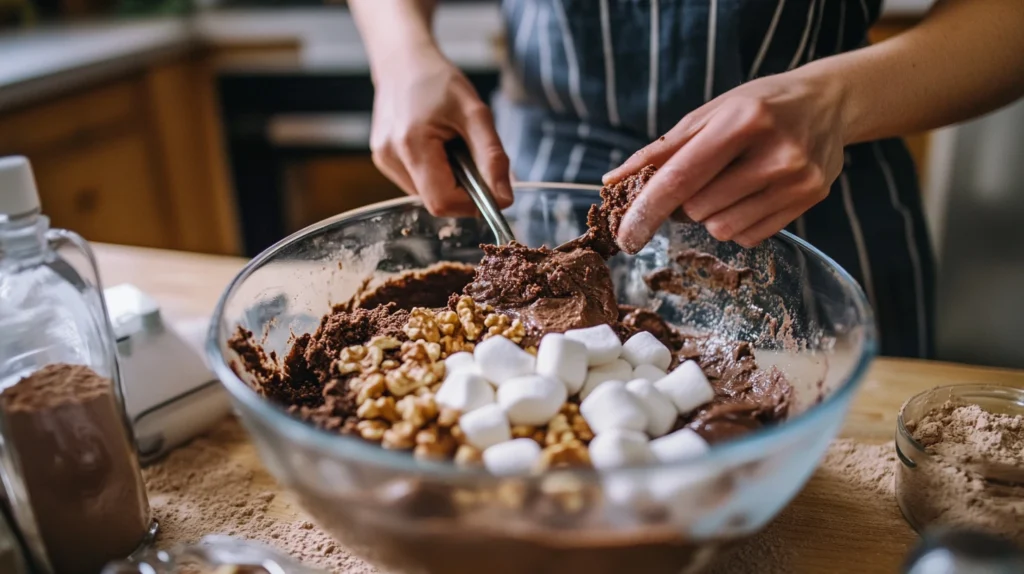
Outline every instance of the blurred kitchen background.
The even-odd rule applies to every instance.
[[[294,230],[340,212],[401,194],[371,165],[368,142],[372,89],[365,54],[343,0],[0,0],[0,155],[25,154],[33,161],[46,212],[57,226],[71,228],[93,241],[226,254],[252,255]],[[940,265],[939,334],[940,359],[1024,368],[1024,107],[1021,102],[968,125],[908,137],[924,186],[926,208]],[[441,0],[436,26],[442,49],[467,72],[482,94],[496,89],[502,40],[500,16],[496,0]],[[888,0],[871,37],[876,41],[911,27],[928,8],[932,0]]]

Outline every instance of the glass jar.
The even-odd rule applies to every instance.
[[[114,337],[104,303],[98,271],[89,245],[74,232],[49,228],[49,219],[40,213],[38,196],[28,161],[21,157],[0,158],[0,439],[0,467],[5,503],[38,572],[60,574],[95,573],[109,560],[129,555],[154,532],[132,432],[125,410]]]

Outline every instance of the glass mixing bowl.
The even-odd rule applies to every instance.
[[[678,572],[690,566],[696,572],[722,548],[763,528],[801,489],[839,429],[856,388],[876,350],[874,323],[865,295],[850,276],[833,261],[800,239],[784,232],[751,251],[713,240],[700,225],[668,222],[650,244],[636,256],[616,255],[609,262],[619,302],[654,309],[670,323],[687,329],[710,330],[750,342],[761,367],[774,365],[785,373],[796,391],[789,420],[717,446],[701,457],[677,464],[606,471],[560,470],[539,476],[493,477],[484,471],[415,460],[412,456],[308,425],[257,393],[226,343],[240,325],[256,334],[266,351],[285,356],[291,337],[313,331],[333,304],[347,302],[368,279],[444,261],[477,262],[482,254],[477,245],[494,240],[480,220],[434,218],[415,199],[407,198],[376,204],[323,221],[282,240],[252,260],[228,286],[215,311],[207,345],[208,356],[271,473],[295,495],[305,510],[347,548],[391,573],[455,573]],[[518,184],[515,204],[506,212],[519,241],[531,246],[560,244],[584,231],[586,209],[600,199],[596,186]],[[719,289],[705,275],[686,274],[690,287],[683,295],[652,293],[642,278],[654,270],[669,266],[685,274],[689,268],[675,257],[689,248],[710,254],[735,267],[748,267],[750,280],[733,290]]]

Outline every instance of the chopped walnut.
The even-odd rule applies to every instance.
[[[377,420],[363,420],[356,424],[356,428],[362,438],[370,441],[377,442],[381,441],[385,432],[389,427],[385,421]]]
[[[433,362],[438,361],[441,357],[441,345],[436,342],[427,342],[420,340],[418,341],[408,341],[402,344],[401,349],[402,357],[403,361],[409,362],[410,361],[422,363]]]
[[[385,389],[385,378],[383,374],[379,373],[373,373],[363,377],[351,379],[350,388],[356,391],[356,403],[360,405],[371,399],[376,399],[382,396]]]
[[[525,335],[525,327],[519,319],[511,320],[508,316],[497,313],[492,313],[486,317],[484,325],[487,327],[487,334],[484,338],[500,335],[505,337],[515,343],[520,343]]]
[[[524,348],[524,349],[527,353],[536,356],[538,352],[537,346],[530,346]]]
[[[439,331],[442,336],[449,337],[455,336],[460,331],[461,327],[457,313],[450,310],[443,310],[436,315],[436,319],[439,326]]]
[[[544,477],[540,484],[541,494],[554,502],[559,510],[570,515],[577,514],[585,510],[587,505],[586,484],[580,479],[570,474],[563,472],[556,472]]]
[[[550,469],[580,467],[590,467],[591,463],[588,449],[581,441],[572,440],[567,442],[555,444],[546,447],[542,450],[540,459],[538,463],[539,470],[545,471]]]
[[[440,338],[440,333],[438,329],[438,323],[434,315],[429,309],[421,308],[413,308],[410,312],[409,320],[403,328],[403,332],[408,336],[411,341],[417,341],[424,340],[428,342],[438,342]]]
[[[370,419],[383,419],[392,422],[396,422],[402,419],[399,414],[393,397],[387,396],[369,400],[361,404],[358,408],[356,413],[358,417],[365,420]]]
[[[438,416],[438,408],[432,395],[428,394],[423,396],[409,395],[401,399],[397,404],[397,410],[402,420],[411,423],[416,429],[421,428]]]
[[[437,426],[421,430],[415,435],[416,446],[413,455],[422,460],[443,460],[451,458],[455,452],[458,444],[450,434],[441,430]]]
[[[551,419],[548,424],[544,441],[544,445],[548,446],[573,441],[576,437],[568,421],[568,417],[564,414],[560,413]]]
[[[456,304],[456,313],[462,327],[465,338],[470,341],[476,341],[484,331],[484,320],[485,314],[491,308],[478,306],[469,296],[461,296]]]
[[[449,428],[455,425],[458,421],[461,415],[459,410],[446,407],[442,407],[439,412],[437,422],[440,427]]]
[[[497,488],[496,496],[499,503],[507,508],[513,509],[517,509],[522,507],[526,499],[527,493],[527,487],[522,481],[514,480],[503,481]]]
[[[388,336],[374,336],[367,344],[368,347],[378,348],[384,351],[391,350],[400,347],[401,343],[397,338]]]
[[[387,449],[404,450],[411,449],[415,444],[415,437],[417,430],[407,421],[402,421],[395,424],[384,432],[382,438],[382,446]]]
[[[512,438],[531,438],[538,429],[536,427],[529,425],[515,425],[511,427],[511,434]]]
[[[461,444],[458,448],[455,454],[454,461],[458,466],[480,466],[483,464],[482,451],[468,444]]]
[[[413,392],[418,388],[431,385],[441,380],[444,372],[444,364],[440,362],[436,363],[420,363],[413,361],[405,361],[397,368],[388,372],[385,377],[385,383],[391,394],[397,397],[402,397]]]

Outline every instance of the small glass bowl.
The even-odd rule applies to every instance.
[[[914,438],[908,427],[914,425],[929,412],[950,400],[965,404],[973,404],[992,414],[1024,415],[1024,389],[1009,386],[974,384],[964,384],[938,387],[918,394],[905,401],[899,412],[895,437],[896,455],[895,486],[897,502],[907,522],[920,533],[934,526],[982,529],[1024,544],[1024,528],[1019,523],[1019,516],[1007,505],[996,502],[1010,498],[1024,499],[1024,468],[1008,468],[999,464],[998,474],[980,474],[980,470],[989,467],[982,452],[972,459],[969,465],[928,452],[924,446]],[[992,497],[991,512],[979,512],[977,496]],[[968,475],[973,480],[971,487],[956,488],[956,484],[967,480]]]

